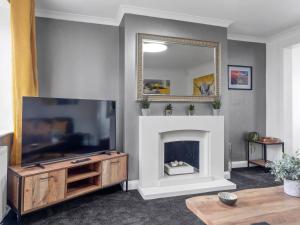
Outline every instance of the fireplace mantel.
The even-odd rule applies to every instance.
[[[139,185],[138,189],[144,199],[148,199],[186,194],[190,194],[221,190],[235,189],[236,185],[224,178],[224,116],[139,116]],[[201,159],[202,170],[200,174],[181,175],[169,177],[162,176],[161,149],[166,136],[174,140],[196,140],[200,142],[200,151],[203,156]]]

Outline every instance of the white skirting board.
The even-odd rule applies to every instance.
[[[8,157],[8,148],[5,146],[0,146],[0,221],[2,221],[2,220],[5,215],[7,208],[7,175]]]
[[[233,161],[232,164],[232,168],[242,168],[247,167],[248,164],[247,161]]]
[[[231,179],[231,175],[230,171],[225,171],[224,174],[224,178],[227,179]]]
[[[232,164],[232,168],[244,168],[248,167],[248,162],[246,161],[233,161]],[[258,165],[251,164],[250,162],[250,167],[254,167]]]
[[[130,180],[132,181],[128,181],[128,190],[137,190],[138,188],[139,180]],[[122,188],[123,186],[123,190],[125,190],[125,183],[123,183]]]
[[[132,180],[128,182],[128,190],[136,190],[138,189],[139,181],[140,180]],[[225,171],[224,174],[224,178],[226,179],[230,179],[231,177],[231,175],[229,171]],[[122,188],[123,186],[123,190],[125,190],[125,183],[123,183]]]

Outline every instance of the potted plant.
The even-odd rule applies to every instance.
[[[211,104],[213,112],[213,115],[219,115],[220,113],[221,104],[221,100],[220,98],[216,98]]]
[[[171,116],[172,114],[173,107],[171,103],[170,103],[166,105],[164,110],[164,114],[167,116]]]
[[[300,197],[300,161],[299,157],[300,155],[297,151],[296,156],[292,156],[285,154],[283,154],[283,158],[281,160],[269,163],[266,166],[271,169],[271,174],[275,175],[276,181],[283,181],[284,183],[284,192],[289,195],[291,196]]]
[[[248,132],[247,136],[246,140],[247,138],[247,141],[254,142],[254,141],[258,141],[259,139],[259,133],[257,132]]]
[[[150,115],[150,103],[148,99],[149,98],[143,98],[143,101],[142,99],[141,104],[142,116],[146,116]]]
[[[188,107],[188,115],[190,116],[194,115],[195,106],[192,104],[191,103]]]

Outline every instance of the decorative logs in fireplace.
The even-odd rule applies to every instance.
[[[178,161],[180,162],[176,161],[175,162],[165,163],[164,166],[164,171],[169,175],[173,175],[188,174],[193,173],[195,172],[195,168],[187,163],[186,162]]]

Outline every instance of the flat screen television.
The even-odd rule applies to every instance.
[[[116,149],[116,106],[114,101],[73,99],[35,97],[23,97],[22,128],[22,166],[26,166],[81,157],[84,155],[90,155],[112,150]]]

